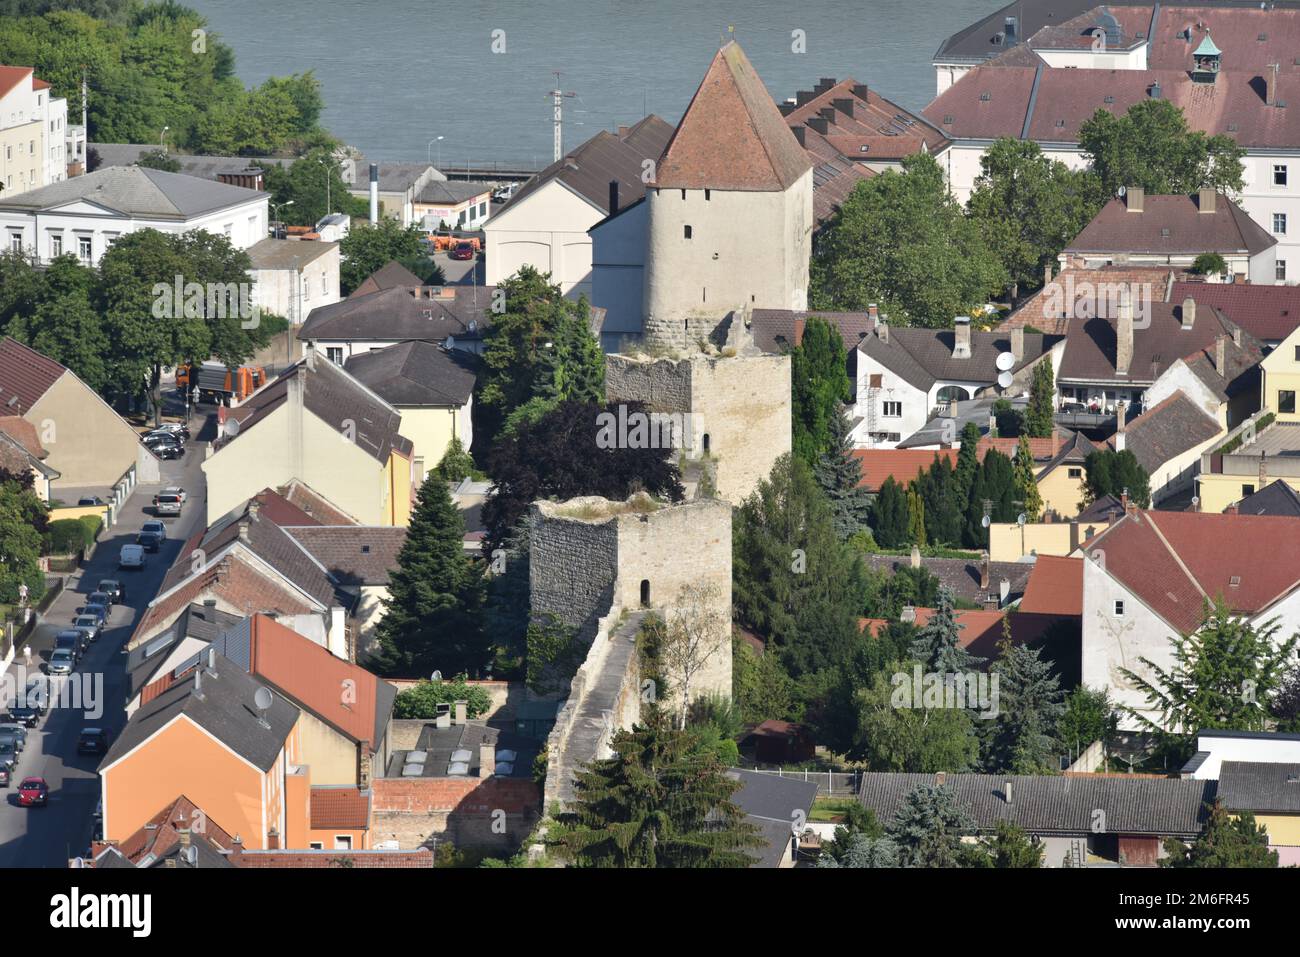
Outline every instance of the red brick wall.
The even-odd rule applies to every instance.
[[[497,778],[422,778],[418,779],[380,778],[373,781],[372,811],[419,813],[452,812],[489,814],[498,808],[512,815],[540,808],[541,791],[532,780]]]

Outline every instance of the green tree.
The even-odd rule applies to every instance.
[[[849,435],[849,420],[850,408],[846,405],[840,405],[830,420],[830,444],[820,457],[814,468],[815,477],[831,505],[835,527],[840,537],[846,539],[870,525],[870,502],[865,490],[861,488],[862,472],[860,461],[853,454],[853,445]]]
[[[182,168],[181,162],[173,156],[161,149],[144,152],[137,160],[137,165],[147,168],[166,172],[179,173]]]
[[[943,328],[949,326],[953,316],[969,314],[1005,285],[1006,274],[975,221],[966,217],[960,205],[951,197],[942,170],[933,157],[923,153],[904,158],[901,172],[888,171],[859,184],[818,238],[811,264],[811,304],[814,309],[863,310],[875,302],[899,324]]]
[[[577,866],[628,868],[737,868],[750,866],[755,858],[748,852],[764,845],[757,831],[731,799],[740,784],[726,775],[714,752],[699,746],[695,731],[673,729],[667,716],[652,708],[641,724],[616,733],[610,745],[615,755],[594,762],[575,774],[576,801],[573,809],[560,814],[547,845]]]
[[[1216,252],[1207,252],[1197,256],[1190,269],[1193,274],[1202,275],[1221,275],[1228,272],[1228,267],[1226,261],[1222,255]]]
[[[998,679],[998,696],[990,751],[985,763],[993,773],[1030,774],[1055,773],[1058,769],[1056,758],[1056,737],[1057,723],[1064,711],[1057,679],[1051,672],[1051,663],[1042,660],[1039,651],[1020,644],[1008,644],[991,670]]]
[[[936,454],[928,470],[922,470],[912,484],[918,490],[924,506],[925,528],[928,540],[934,545],[960,546],[965,498],[955,492],[955,476],[951,461],[946,457],[941,458]]]
[[[851,385],[847,372],[847,354],[838,330],[824,319],[812,316],[807,322],[801,341],[791,352],[792,414],[792,440],[794,453],[814,468],[825,454],[838,452],[837,437],[841,443],[846,440],[837,434],[836,419],[842,417],[842,406],[851,396]]]
[[[1044,503],[1037,484],[1036,467],[1027,436],[1022,434],[1019,439],[1014,468],[1014,487],[1017,500],[1022,503],[1022,508],[1028,522],[1037,522],[1042,514]]]
[[[30,487],[30,483],[6,476],[0,483],[0,602],[13,603],[18,601],[20,585],[27,584],[29,591],[29,600],[35,603],[45,592],[45,577],[40,565],[42,539],[48,520],[48,507]]]
[[[882,548],[897,548],[909,542],[911,530],[910,524],[911,519],[905,489],[891,475],[885,479],[872,504],[871,518],[872,530],[875,541]]]
[[[443,277],[440,267],[436,266],[425,252],[419,241],[423,234],[414,226],[403,228],[396,220],[385,217],[375,224],[354,223],[348,234],[340,243],[340,286],[343,296],[348,295],[373,273],[390,262],[397,262],[416,275],[425,285],[442,285]]]
[[[342,177],[339,163],[332,150],[318,147],[297,159],[286,168],[278,163],[263,163],[265,185],[277,214],[290,225],[313,226],[329,213],[342,212],[358,219],[366,215],[368,202],[350,194]],[[423,255],[418,245],[413,249],[409,243],[402,243],[401,258],[416,258],[427,264],[429,258]]]
[[[971,714],[963,708],[926,707],[924,701],[915,701],[911,692],[913,677],[912,666],[905,660],[890,663],[870,678],[869,683],[855,695],[859,721],[847,756],[865,762],[871,771],[918,773],[964,770],[973,766],[978,758],[978,746]]]
[[[472,476],[475,471],[473,459],[465,449],[458,436],[453,436],[435,470],[438,475],[444,482],[453,483],[458,483]]]
[[[467,684],[467,675],[461,674],[450,680],[422,680],[398,693],[395,697],[393,715],[399,719],[435,719],[439,713],[439,705],[453,705],[458,701],[466,701],[466,716],[472,720],[486,713],[491,707],[491,696],[480,686]]]
[[[435,668],[446,673],[478,673],[489,661],[481,626],[483,587],[481,568],[463,550],[464,522],[443,480],[431,473],[419,489],[406,538],[398,554],[397,568],[391,573],[384,615],[375,631],[380,644],[377,664],[385,674],[427,674]]]
[[[1071,171],[1064,163],[1044,156],[1037,142],[1005,137],[996,140],[981,156],[981,172],[968,203],[968,212],[999,259],[1010,281],[1026,292],[1042,285],[1044,270],[1089,222],[1102,204],[1096,181],[1087,171]]]
[[[1203,187],[1211,187],[1230,194],[1239,193],[1243,188],[1243,162],[1246,151],[1228,134],[1209,135],[1190,129],[1182,110],[1166,99],[1144,99],[1119,117],[1100,107],[1079,129],[1080,148],[1091,158],[1093,174],[1098,177],[1102,196],[1114,196],[1121,187],[1139,187],[1152,194],[1190,194]]]
[[[112,348],[106,348],[101,320],[94,306],[95,273],[70,254],[56,258],[38,278],[35,287],[29,287],[23,293],[25,300],[7,324],[6,331],[20,341],[71,369],[92,389],[103,393],[109,382],[108,360]]]
[[[1202,833],[1189,847],[1177,839],[1167,838],[1164,845],[1167,856],[1158,862],[1161,867],[1180,869],[1193,868],[1275,868],[1279,866],[1277,852],[1270,849],[1268,836],[1265,828],[1257,824],[1253,814],[1249,812],[1230,814],[1217,797],[1209,807],[1209,814]]]
[[[1120,498],[1126,491],[1131,502],[1144,509],[1149,508],[1151,503],[1150,497],[1149,476],[1139,463],[1131,450],[1116,451],[1104,448],[1089,454],[1085,460],[1085,500],[1089,504],[1108,494]]]
[[[977,846],[980,853],[987,856],[987,866],[1000,869],[1016,869],[1039,868],[1043,866],[1044,850],[1042,844],[1029,836],[1020,826],[1008,821],[999,821],[994,834],[981,839]]]
[[[1029,403],[1024,420],[1024,431],[1030,438],[1046,438],[1051,436],[1054,428],[1055,392],[1054,377],[1051,362],[1044,360],[1034,365]]]
[[[737,636],[733,641],[733,665],[732,674],[733,694],[737,709],[745,723],[756,724],[769,720],[786,720],[792,716],[793,682],[780,666],[778,658],[775,654],[760,654],[746,641]]]
[[[1081,685],[1066,695],[1065,708],[1057,723],[1057,737],[1062,747],[1075,759],[1094,742],[1101,740],[1104,746],[1115,736],[1118,726],[1118,717],[1111,702],[1108,688],[1092,689]]]
[[[883,836],[875,837],[862,832],[846,833],[843,839],[843,850],[838,856],[824,851],[816,865],[821,868],[895,868],[900,866],[899,847],[890,839]],[[837,839],[843,828],[836,828]]]
[[[906,495],[908,521],[907,530],[907,540],[909,544],[925,547],[927,541],[926,536],[926,521],[924,500],[917,490],[913,482]]]
[[[886,831],[901,849],[900,858],[904,866],[932,868],[956,867],[960,864],[962,837],[975,831],[974,824],[968,813],[957,803],[955,792],[946,785],[919,785],[904,797]]]
[[[922,663],[928,671],[941,674],[952,674],[970,672],[986,660],[971,654],[960,646],[960,631],[964,627],[956,622],[953,606],[953,596],[951,590],[945,586],[939,589],[938,598],[934,612],[930,619],[918,633],[910,651],[911,655]]]
[[[965,424],[960,434],[957,462],[954,468],[952,491],[954,500],[962,512],[963,537],[964,544],[971,544],[970,537],[966,530],[969,508],[980,467],[978,448],[981,437],[979,427],[972,421]]]

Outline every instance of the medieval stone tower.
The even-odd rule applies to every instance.
[[[683,349],[711,338],[729,312],[755,308],[806,309],[813,222],[813,167],[739,45],[731,41],[719,50],[656,167],[654,181],[647,193],[648,219],[644,315],[646,344],[652,348]]]

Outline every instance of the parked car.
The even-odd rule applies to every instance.
[[[143,569],[145,562],[144,548],[137,544],[130,544],[122,546],[120,553],[118,567],[124,569]]]
[[[83,614],[75,617],[73,621],[73,627],[84,636],[84,642],[82,648],[83,654],[90,643],[98,639],[102,631],[103,624],[97,615],[89,614]]]
[[[158,458],[164,460],[173,460],[184,456],[185,451],[182,446],[171,444],[160,444],[162,445],[147,446],[152,453]]]
[[[105,579],[100,581],[97,587],[97,592],[105,594],[108,598],[110,604],[122,604],[126,599],[126,592],[120,581],[113,579]]]
[[[105,505],[104,500],[97,496],[84,496],[78,499],[78,507],[98,506]]]
[[[72,656],[74,665],[81,656],[87,644],[83,630],[75,629],[62,630],[55,636],[55,654],[64,649]]]
[[[6,765],[11,773],[17,766],[19,759],[18,748],[15,739],[11,736],[6,736],[0,733],[0,764]]]
[[[108,749],[108,735],[105,729],[98,727],[87,727],[82,730],[78,740],[77,750],[78,754],[88,754],[101,755],[106,753]]]
[[[190,430],[187,424],[181,423],[164,423],[159,426],[151,430],[149,434],[166,433],[173,434],[183,439],[188,440],[190,436]]]
[[[92,596],[87,599],[86,604],[80,607],[74,617],[91,616],[98,618],[100,625],[106,624],[109,614],[109,607],[103,595],[97,599]]]
[[[143,523],[141,527],[141,532],[156,532],[161,538],[165,540],[167,536],[167,530],[166,526],[163,522],[156,520],[150,520]]]
[[[8,718],[10,722],[22,725],[29,728],[35,727],[39,723],[40,715],[40,709],[31,705],[19,705],[10,707],[8,713]]]
[[[43,716],[48,709],[50,697],[50,683],[48,677],[38,674],[29,679],[25,692],[23,704],[36,711],[38,715]]]
[[[162,543],[164,536],[156,530],[142,530],[137,534],[136,543],[147,552],[158,552]]]
[[[71,652],[65,647],[54,651],[48,662],[48,670],[50,675],[68,675],[72,673],[75,662]]]
[[[0,787],[9,787],[11,778],[11,770],[6,766],[0,765]]]
[[[165,495],[174,495],[178,496],[183,504],[187,501],[187,492],[183,487],[177,486],[170,486],[162,489],[160,494]]]
[[[0,735],[10,735],[15,739],[17,750],[21,752],[25,749],[28,736],[26,726],[20,723],[12,722],[0,723]]]
[[[176,495],[172,494],[161,493],[154,496],[153,504],[154,514],[158,516],[178,516],[182,513],[183,499]]]
[[[18,788],[19,804],[26,807],[35,806],[46,806],[48,799],[49,789],[47,783],[43,778],[36,776],[30,776],[23,779]]]
[[[475,259],[475,250],[472,244],[466,242],[462,242],[455,245],[449,253],[449,258],[453,260],[466,261]]]

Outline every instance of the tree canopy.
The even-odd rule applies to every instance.
[[[847,354],[838,330],[822,318],[809,317],[800,344],[792,350],[791,367],[792,397],[792,440],[794,452],[810,466],[816,466],[821,457],[832,450],[837,437],[834,433],[842,404],[850,399],[851,385],[847,372]]]

